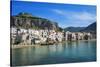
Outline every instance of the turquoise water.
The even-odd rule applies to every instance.
[[[30,47],[22,48],[12,49],[12,54],[11,52],[12,58],[12,65],[15,66],[30,65],[34,65],[47,64],[51,64],[62,63],[66,63],[79,62],[83,62],[96,61],[96,41],[79,41],[75,42],[69,42],[61,43],[53,45],[44,46],[36,47]]]

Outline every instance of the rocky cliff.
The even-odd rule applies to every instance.
[[[25,13],[19,13],[19,14],[15,16],[11,16],[11,21],[10,25],[11,27],[24,28],[29,29],[27,28],[38,29],[52,29],[56,30],[59,29],[58,24],[55,22],[53,22],[47,19],[33,16],[31,14]]]

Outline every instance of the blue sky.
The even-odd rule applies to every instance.
[[[10,14],[15,15],[16,15],[21,12],[25,12],[30,13],[34,16],[36,16],[48,19],[52,21],[57,22],[59,26],[63,28],[71,26],[78,27],[82,27],[87,26],[95,21],[96,21],[96,6],[83,5],[79,5],[65,4],[49,3],[33,2],[17,1],[12,1],[12,7],[11,11],[12,13]]]

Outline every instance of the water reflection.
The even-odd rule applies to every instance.
[[[74,42],[68,42],[60,43],[57,45],[58,44],[45,46],[33,47],[21,48],[17,49],[13,49],[12,52],[12,65],[29,65],[44,64],[59,63],[63,63],[74,62],[89,61],[95,61],[96,59],[96,41],[78,41]]]

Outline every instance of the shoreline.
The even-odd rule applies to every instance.
[[[33,44],[33,45],[12,45],[10,46],[11,49],[17,49],[17,48],[26,48],[26,47],[39,47],[42,46],[41,44]],[[96,39],[92,39],[92,40],[78,40],[78,41],[96,41]],[[62,42],[58,42],[58,43],[63,43],[63,42],[76,42],[76,41],[62,41]],[[57,44],[57,43],[56,43]]]
[[[13,49],[21,48],[30,47],[38,47],[42,45],[36,44],[34,45],[11,45],[10,48]]]

